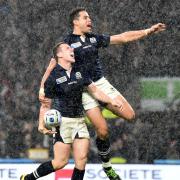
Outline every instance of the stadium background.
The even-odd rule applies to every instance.
[[[72,8],[79,6],[86,7],[93,20],[94,27],[94,31],[100,33],[115,34],[130,30],[147,28],[158,22],[164,22],[167,26],[167,30],[159,34],[153,35],[141,40],[121,46],[113,46],[103,50],[100,53],[106,76],[112,83],[128,100],[133,106],[136,111],[137,116],[135,122],[131,123],[115,117],[114,119],[108,118],[112,142],[112,155],[120,158],[121,162],[134,163],[152,163],[158,159],[173,159],[178,160],[180,157],[180,134],[179,130],[180,126],[180,104],[179,100],[180,96],[180,68],[179,53],[180,27],[178,23],[180,4],[179,0],[168,1],[160,0],[126,0],[122,1],[118,0],[79,0],[75,1],[65,0],[35,0],[24,1],[16,0],[2,1],[0,3],[0,37],[1,41],[0,46],[0,158],[12,159],[13,158],[29,158],[28,150],[32,148],[35,149],[51,147],[51,140],[47,136],[43,137],[37,130],[37,124],[39,104],[38,99],[38,90],[41,78],[43,74],[51,56],[51,50],[55,43],[71,30],[68,27],[68,14]],[[99,163],[97,156],[97,151],[94,142],[94,133],[93,128],[89,126],[92,137],[92,144],[89,157],[89,163]],[[38,151],[32,156],[37,156],[38,161],[44,161],[38,157]],[[50,149],[50,158],[52,154],[51,148]],[[105,112],[106,117],[110,115]]]

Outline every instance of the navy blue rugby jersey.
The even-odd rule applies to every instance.
[[[45,93],[45,97],[50,98],[55,100],[54,107],[55,109],[59,110],[64,117],[81,117],[83,116],[82,95],[82,94],[84,87],[90,85],[92,82],[88,77],[87,73],[74,66],[73,67],[71,71],[70,75],[68,75],[67,71],[62,67],[58,64],[57,64],[46,81],[45,84],[44,89]]]
[[[70,45],[74,50],[76,62],[75,64],[78,66],[83,66],[81,67],[86,68],[86,72],[87,70],[89,74],[91,79],[94,81],[96,81],[103,77],[103,73],[102,68],[100,63],[100,59],[98,53],[98,49],[102,47],[107,47],[110,43],[110,36],[108,35],[100,35],[89,33],[87,33],[84,42],[80,37],[80,35],[72,34],[67,35],[64,39],[64,41]]]

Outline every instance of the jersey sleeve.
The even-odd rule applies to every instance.
[[[63,41],[68,44],[70,45],[70,36],[69,35],[65,35],[63,38]]]
[[[52,99],[56,97],[55,84],[55,80],[51,74],[45,82],[44,87],[45,97]]]
[[[97,42],[97,45],[100,49],[100,47],[107,47],[110,43],[110,36],[108,35],[103,35],[105,34],[99,35],[100,34],[97,35],[96,33],[95,37]]]
[[[88,86],[92,83],[92,79],[91,81],[88,71],[85,71],[84,69],[83,74],[83,82],[84,86]]]

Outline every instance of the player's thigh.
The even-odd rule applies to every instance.
[[[81,159],[85,157],[86,158],[89,151],[89,139],[83,138],[76,138],[73,143],[73,154],[75,159]]]
[[[67,164],[70,154],[71,148],[71,144],[65,144],[61,142],[56,142],[54,145],[54,155],[53,164],[56,168],[58,166],[60,169],[62,165],[63,166]]]
[[[121,95],[116,96],[115,98],[121,101],[122,105],[122,107],[120,108],[113,106],[110,104],[107,105],[107,108],[112,111],[117,115],[128,120],[133,120],[135,117],[135,113],[133,109],[126,99],[120,94]]]
[[[87,158],[89,150],[89,139],[83,138],[79,138],[81,139],[75,139],[73,143],[73,154],[75,162],[76,168],[83,169],[85,168],[85,165],[87,161]]]
[[[86,114],[87,116],[90,120],[94,127],[98,130],[104,130],[108,131],[108,126],[106,121],[102,114],[102,113],[99,107],[95,107],[95,108],[90,109],[86,111]]]
[[[82,103],[85,110],[86,111],[93,108],[100,106],[99,105],[98,101],[88,92],[86,91],[84,91],[82,95]]]

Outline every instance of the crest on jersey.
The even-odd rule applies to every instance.
[[[77,43],[73,43],[69,46],[71,46],[71,48],[77,48],[81,46],[82,46],[81,42],[75,42]]]
[[[59,84],[60,84],[67,81],[67,77],[65,76],[58,78],[57,80],[56,78],[56,83]]]
[[[76,75],[76,79],[81,79],[82,77],[81,73],[80,72],[76,72],[75,77]]]
[[[95,37],[91,37],[93,38],[90,38],[90,42],[92,43],[96,43],[97,42]]]

